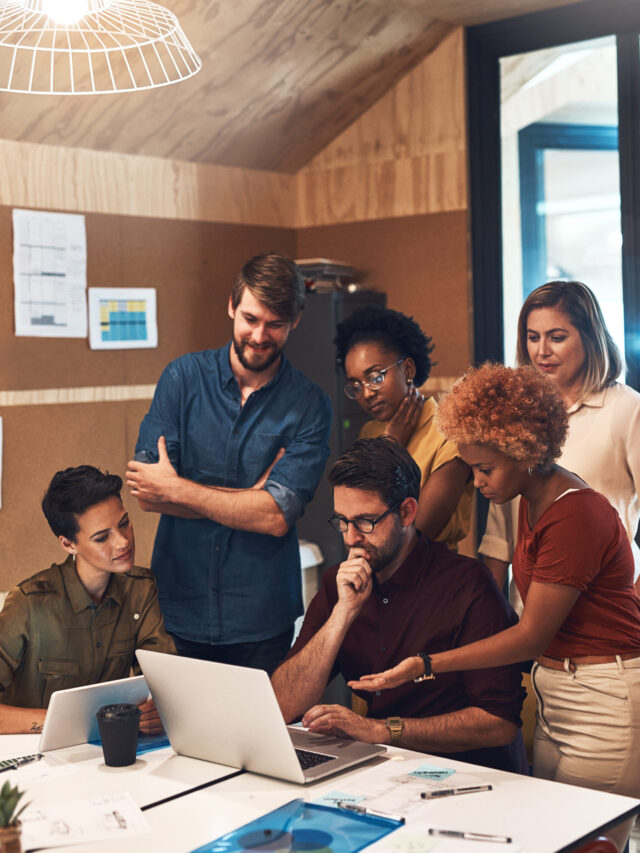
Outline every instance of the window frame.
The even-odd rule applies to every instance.
[[[618,78],[618,126],[620,171],[623,293],[625,321],[625,355],[628,369],[626,380],[631,387],[640,389],[640,6],[636,0],[584,0],[579,3],[470,28],[466,32],[468,131],[472,276],[474,308],[474,342],[476,364],[486,360],[504,361],[504,347],[501,191],[500,81],[499,58],[539,49],[612,35],[616,37]]]
[[[521,129],[518,133],[522,262],[523,300],[538,286],[546,280],[547,241],[546,236],[546,215],[538,211],[545,200],[544,153],[549,150],[594,151],[618,151],[618,128],[606,125],[590,125],[543,122],[535,122]]]

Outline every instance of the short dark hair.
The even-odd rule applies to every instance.
[[[328,476],[332,486],[345,486],[377,493],[388,507],[395,505],[410,497],[418,500],[420,490],[421,470],[406,449],[390,436],[381,436],[376,438],[359,439],[335,461]]]
[[[410,357],[416,365],[415,383],[418,387],[425,382],[429,375],[433,364],[430,355],[434,348],[431,338],[427,336],[413,319],[397,311],[379,306],[364,306],[357,309],[346,319],[337,326],[337,335],[334,341],[336,346],[338,363],[343,369],[347,354],[356,345],[362,343],[374,343],[404,358]]]
[[[122,480],[119,476],[103,472],[93,466],[83,465],[59,471],[54,475],[42,500],[42,509],[51,529],[56,536],[63,536],[74,542],[79,529],[78,518],[91,507],[111,497],[121,498]]]
[[[303,310],[306,299],[306,289],[302,275],[295,262],[276,252],[270,252],[255,256],[245,263],[237,277],[232,290],[231,303],[234,310],[238,307],[246,287],[257,300],[271,311],[289,322],[294,322]]]

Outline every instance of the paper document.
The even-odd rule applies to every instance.
[[[41,807],[29,806],[22,815],[22,844],[24,849],[44,848],[107,840],[114,842],[122,838],[137,836],[152,832],[150,825],[128,792],[122,794],[93,798],[89,800],[70,802]]]
[[[89,307],[90,345],[91,349],[115,349],[152,348],[158,346],[158,333],[156,317],[156,290],[152,288],[89,288]]]
[[[486,781],[480,774],[474,775],[428,764],[418,760],[401,762],[389,761],[364,771],[351,779],[347,778],[340,785],[340,789],[328,792],[314,802],[325,805],[335,805],[342,798],[386,813],[399,814],[408,819],[424,813],[425,800],[421,798],[420,793],[467,786],[481,785]]]
[[[64,337],[87,337],[86,276],[86,237],[84,215],[13,209],[14,250],[13,258],[15,327],[17,336]]]

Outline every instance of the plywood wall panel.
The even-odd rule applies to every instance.
[[[297,223],[298,227],[463,210],[467,208],[467,176],[463,31],[459,28],[447,36],[434,51],[297,174]]]
[[[298,205],[297,222],[299,227],[366,220],[463,210],[467,207],[466,153],[464,149],[434,153],[422,156],[316,170],[304,170],[298,174]]]
[[[295,180],[292,176],[270,172],[147,157],[4,140],[0,141],[0,204],[14,206],[128,215],[133,216],[292,227],[295,213]]]
[[[444,38],[424,60],[406,75],[355,122],[306,165],[305,170],[318,170],[420,156],[434,152],[458,150],[465,147],[464,62],[464,30],[457,28]]]

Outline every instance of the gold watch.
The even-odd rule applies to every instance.
[[[402,736],[404,728],[404,721],[399,717],[388,717],[385,721],[385,725],[390,734],[391,742],[392,745],[398,743]]]

